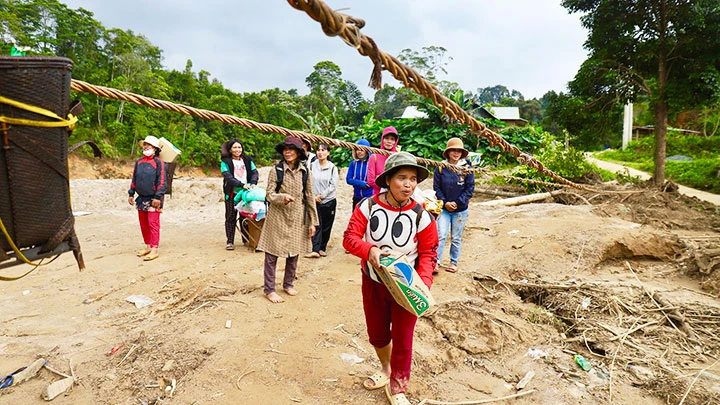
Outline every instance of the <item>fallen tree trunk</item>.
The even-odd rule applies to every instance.
[[[473,193],[491,195],[505,197],[514,197],[521,196],[521,194],[501,190],[483,189],[475,188]]]
[[[478,203],[475,205],[482,206],[516,206],[525,204],[530,203],[542,201],[552,197],[561,191],[554,191],[552,192],[542,193],[527,195],[504,199],[487,201]]]

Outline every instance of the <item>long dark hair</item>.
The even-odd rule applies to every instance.
[[[232,154],[231,150],[233,145],[236,143],[240,144],[243,149],[242,153],[239,158],[241,158],[245,156],[245,149],[243,144],[239,139],[233,138],[223,143],[221,153],[224,158],[232,159]]]

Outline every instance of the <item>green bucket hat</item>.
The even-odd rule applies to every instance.
[[[429,173],[426,168],[416,163],[416,158],[411,154],[407,152],[400,152],[390,155],[384,164],[384,172],[379,175],[376,180],[377,185],[384,188],[388,188],[387,179],[390,177],[402,167],[411,167],[417,169],[417,184],[423,181],[428,177]]]

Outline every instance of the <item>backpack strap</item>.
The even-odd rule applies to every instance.
[[[422,218],[422,216],[425,211],[425,210],[420,203],[416,201],[416,202],[415,206],[411,209],[416,213],[416,233],[419,229],[419,225]]]
[[[278,193],[281,187],[284,177],[284,166],[281,161],[276,167],[275,165],[277,178],[276,183],[275,193]],[[307,182],[309,175],[309,170],[307,166],[304,162],[299,163],[304,166],[306,170],[302,171],[303,191],[303,196],[306,189]]]
[[[281,187],[283,181],[284,175],[284,169],[283,164],[282,162],[275,166],[277,179],[276,184],[275,193],[278,193]]]
[[[303,191],[303,195],[305,192],[309,175],[309,167],[303,162],[300,163],[305,167],[306,170],[302,171]]]

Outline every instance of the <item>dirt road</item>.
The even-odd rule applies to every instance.
[[[598,159],[587,153],[586,158],[587,160],[598,167],[615,173],[619,172],[621,173],[628,174],[633,177],[637,177],[643,180],[649,180],[652,176],[645,172],[622,165]],[[679,192],[684,195],[695,197],[701,200],[720,206],[720,195],[707,192],[680,185],[679,186]]]
[[[1,283],[0,373],[9,373],[42,357],[56,370],[79,377],[74,390],[52,401],[56,404],[350,404],[386,403],[383,392],[364,390],[362,380],[380,366],[367,340],[361,306],[359,260],[342,252],[341,236],[350,214],[350,188],[343,183],[338,194],[339,206],[327,259],[301,259],[296,287],[301,294],[282,304],[270,304],[262,295],[262,253],[224,250],[223,211],[219,178],[185,177],[175,179],[173,193],[162,216],[161,258],[147,263],[134,256],[141,243],[135,212],[126,202],[127,179],[86,179],[82,175],[121,171],[118,167],[76,167],[71,189],[76,224],[88,269],[79,273],[70,253],[18,281]],[[414,405],[427,398],[446,402],[473,401],[526,393],[508,404],[677,404],[687,391],[686,404],[720,403],[718,374],[720,303],[714,295],[720,274],[696,264],[713,257],[700,254],[720,244],[720,217],[710,205],[699,211],[697,201],[645,190],[624,190],[614,193],[584,197],[595,205],[567,205],[550,202],[514,207],[482,208],[472,203],[458,274],[438,274],[432,291],[439,305],[418,322],[409,395]],[[41,390],[61,377],[43,369],[34,380],[0,390],[0,404],[41,404]],[[141,294],[155,301],[140,309],[126,299]],[[592,371],[583,371],[573,360],[578,352],[592,363]],[[515,385],[531,371],[535,374],[524,389]]]

